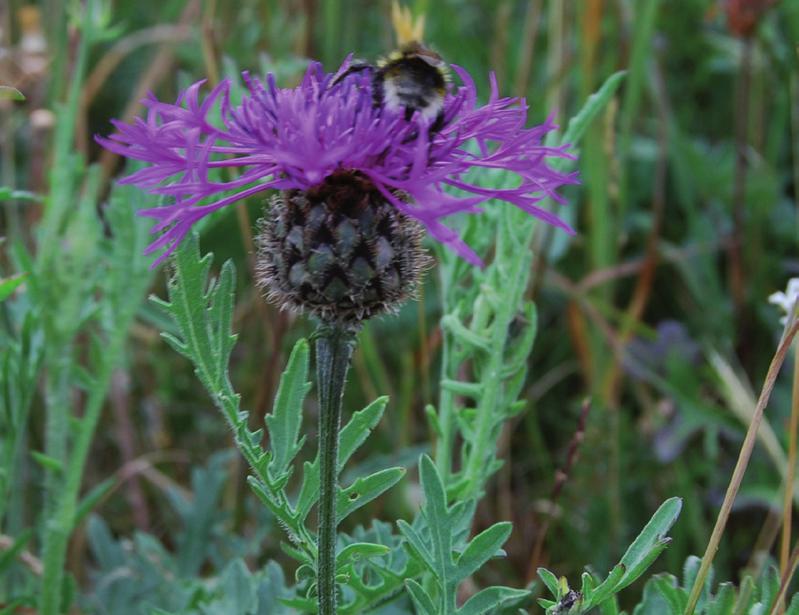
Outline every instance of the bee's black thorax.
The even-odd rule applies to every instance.
[[[443,97],[445,89],[445,79],[440,69],[417,57],[412,56],[401,58],[388,63],[375,73],[376,86],[375,91],[382,99],[380,103],[393,102],[412,112],[418,110],[423,110],[434,104]],[[387,97],[395,96],[396,100],[388,101]]]

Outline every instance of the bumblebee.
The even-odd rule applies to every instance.
[[[392,111],[404,111],[406,120],[410,120],[417,111],[426,119],[440,123],[449,75],[446,64],[440,55],[428,48],[419,41],[422,36],[424,21],[420,19],[414,22],[407,9],[403,10],[395,2],[392,12],[392,17],[400,44],[400,48],[379,61],[376,66],[363,62],[358,62],[349,67],[334,83],[339,82],[350,74],[362,71],[371,71],[372,92],[375,106],[385,108]]]
[[[448,75],[444,61],[439,55],[415,41],[406,44],[379,63],[373,77],[373,83],[375,102],[390,110],[397,111],[404,109],[407,120],[418,110],[425,119],[436,119],[442,111]]]

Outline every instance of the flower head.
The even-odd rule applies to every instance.
[[[493,199],[509,202],[534,216],[570,232],[567,224],[536,203],[546,198],[562,201],[556,191],[561,185],[576,182],[576,175],[560,173],[547,165],[547,157],[571,158],[566,146],[552,147],[543,144],[544,135],[555,127],[552,121],[527,129],[527,108],[524,100],[500,97],[495,79],[491,77],[491,95],[486,105],[478,106],[475,86],[467,71],[453,66],[463,85],[447,92],[439,118],[429,119],[417,113],[410,118],[374,103],[372,78],[364,72],[348,71],[349,58],[336,74],[325,73],[320,64],[312,63],[298,87],[279,88],[270,74],[264,82],[243,73],[248,92],[237,106],[231,103],[231,83],[225,79],[202,98],[203,81],[189,87],[174,104],[160,102],[151,95],[143,102],[149,112],[130,125],[114,121],[117,133],[97,141],[111,151],[148,164],[120,181],[175,199],[170,204],[145,210],[140,213],[157,220],[152,230],[161,234],[147,249],[148,253],[164,248],[156,264],[173,251],[195,222],[215,211],[244,198],[269,190],[306,191],[317,188],[334,175],[346,171],[367,179],[375,191],[406,217],[419,221],[431,236],[474,264],[482,261],[443,220],[459,212],[476,213],[483,202]],[[511,187],[485,188],[469,179],[469,171],[482,168],[505,170],[517,176]]]
[[[783,325],[787,325],[790,316],[799,309],[799,278],[792,278],[789,281],[785,292],[776,292],[770,295],[768,299],[770,303],[779,306],[786,315],[780,321]]]

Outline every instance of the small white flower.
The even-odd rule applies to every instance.
[[[799,278],[791,278],[788,283],[786,292],[776,292],[770,295],[768,299],[770,303],[777,305],[785,312],[785,316],[780,321],[784,326],[788,323],[788,318],[796,309],[799,298]]]

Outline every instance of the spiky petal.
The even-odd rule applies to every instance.
[[[562,201],[556,191],[561,185],[576,182],[575,175],[558,172],[548,165],[547,158],[571,158],[567,146],[544,146],[544,136],[555,127],[552,121],[527,129],[527,107],[524,100],[500,97],[493,74],[489,101],[478,106],[475,84],[464,69],[452,66],[463,84],[446,96],[441,119],[435,129],[419,114],[410,119],[373,105],[371,77],[363,73],[346,74],[349,58],[336,74],[325,73],[320,65],[312,63],[298,87],[278,88],[271,74],[263,82],[244,73],[248,93],[237,106],[230,103],[231,82],[223,81],[202,98],[203,81],[190,86],[173,105],[150,96],[143,101],[148,114],[129,125],[115,121],[116,134],[96,140],[113,152],[148,164],[120,181],[172,198],[172,203],[140,212],[156,221],[152,231],[161,234],[148,248],[148,252],[164,249],[156,264],[173,251],[195,222],[219,209],[252,195],[274,189],[307,191],[337,172],[346,171],[365,177],[401,213],[420,222],[433,237],[476,265],[480,259],[444,221],[449,215],[478,212],[481,204],[491,200],[506,201],[553,225],[572,232],[567,224],[537,204],[546,197]],[[484,168],[506,170],[515,176],[507,188],[485,188],[468,179],[470,170]]]

